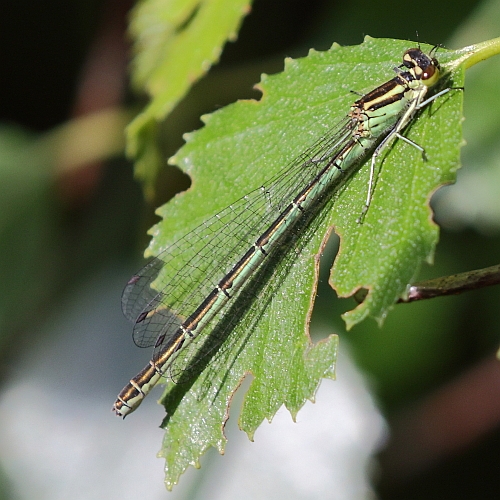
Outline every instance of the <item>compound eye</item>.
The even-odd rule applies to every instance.
[[[423,80],[427,80],[433,77],[435,73],[436,69],[436,67],[435,66],[431,64],[423,72],[421,77]]]

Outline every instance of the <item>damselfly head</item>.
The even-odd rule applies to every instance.
[[[437,59],[426,54],[420,48],[410,48],[403,54],[403,65],[409,69],[409,71],[415,79],[423,81],[428,86],[434,85],[439,78],[439,64]]]

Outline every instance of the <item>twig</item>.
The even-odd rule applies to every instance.
[[[407,298],[401,299],[397,302],[403,303],[432,298],[440,296],[455,295],[471,290],[479,289],[488,286],[496,285],[500,283],[500,264],[486,268],[457,274],[424,281],[410,286],[408,292]]]

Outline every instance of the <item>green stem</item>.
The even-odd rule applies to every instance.
[[[448,65],[448,69],[452,71],[462,64],[464,64],[466,69],[467,69],[479,62],[489,58],[500,53],[500,37],[476,44],[468,46],[458,50],[456,54],[461,55]]]

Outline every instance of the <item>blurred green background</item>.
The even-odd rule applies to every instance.
[[[2,79],[0,85],[0,351],[2,382],[7,383],[24,351],[41,342],[39,325],[58,313],[74,290],[107,264],[122,263],[133,272],[148,241],[146,231],[156,220],[153,209],[190,185],[188,177],[166,163],[158,183],[158,194],[153,203],[146,203],[134,178],[132,164],[124,159],[123,126],[144,101],[128,90],[126,72],[128,49],[125,36],[126,14],[132,2],[110,0],[106,3],[50,0],[43,3],[7,0],[0,21]],[[341,335],[341,347],[347,344],[360,368],[368,375],[373,392],[393,430],[393,437],[380,458],[376,491],[381,499],[490,498],[500,495],[500,393],[499,372],[493,360],[499,343],[499,289],[494,287],[452,297],[396,307],[381,330],[370,320],[346,333],[339,315],[350,306],[337,300],[327,284],[328,260],[332,261],[335,243],[325,260],[314,320],[316,326]],[[343,45],[360,43],[365,35],[416,40],[456,48],[500,35],[500,1],[478,2],[459,0],[407,2],[394,1],[256,0],[242,27],[238,40],[226,45],[220,62],[191,91],[164,123],[162,136],[165,160],[182,144],[182,134],[200,126],[199,116],[235,100],[260,96],[252,87],[263,73],[281,71],[284,56],[303,57],[309,48],[326,51],[334,41]],[[498,264],[500,237],[500,140],[500,60],[494,58],[471,69],[466,76],[463,166],[457,186],[442,189],[433,201],[443,228],[434,266],[422,268],[421,278],[435,277]],[[87,123],[83,119],[92,114],[102,121]],[[1,479],[6,499],[10,481]],[[136,372],[125,366],[124,378]],[[116,289],[116,305],[119,309],[120,289]],[[456,426],[456,441],[449,429]],[[114,370],[112,357],[107,370]]]

